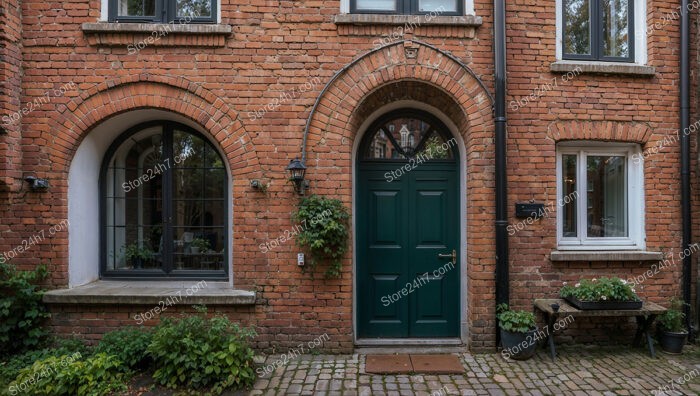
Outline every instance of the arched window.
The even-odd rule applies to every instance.
[[[364,160],[393,160],[404,161],[408,160],[423,161],[455,160],[457,156],[455,154],[456,142],[447,128],[439,119],[426,112],[413,109],[402,109],[390,113],[378,119],[370,127],[361,147],[360,158]]]
[[[228,236],[227,173],[222,158],[208,140],[187,126],[172,122],[159,122],[139,125],[122,134],[109,148],[101,172],[101,222],[102,226],[101,245],[102,258],[101,277],[166,277],[227,279]]]

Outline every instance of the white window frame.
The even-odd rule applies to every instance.
[[[645,243],[644,226],[645,222],[643,161],[636,161],[641,152],[641,148],[636,144],[616,143],[568,142],[558,144],[556,153],[557,199],[559,206],[557,221],[557,244],[559,250],[645,250]],[[585,157],[589,155],[625,155],[626,161],[628,224],[629,237],[613,238],[587,238],[587,177]],[[563,217],[564,190],[562,183],[562,158],[564,154],[577,154],[577,181],[576,190],[579,196],[576,200],[577,210],[577,237],[563,237],[563,231],[564,215]]]
[[[641,65],[646,65],[648,60],[647,49],[647,7],[646,0],[634,0],[634,27],[635,31],[634,44],[634,56],[635,54],[634,64]],[[562,15],[563,5],[563,0],[555,0],[556,4],[556,61],[563,61],[563,19]],[[631,63],[619,62],[593,61],[585,60],[567,60],[563,62],[599,64],[629,64]],[[670,29],[673,27],[669,24],[663,29]]]

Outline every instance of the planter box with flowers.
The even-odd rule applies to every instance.
[[[634,289],[634,285],[626,281],[619,278],[604,278],[588,280],[586,279],[580,281],[573,286],[568,285],[565,283],[560,292],[561,297],[573,306],[581,310],[614,310],[637,309],[641,308],[643,303],[636,294]]]

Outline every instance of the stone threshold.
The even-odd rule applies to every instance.
[[[186,281],[167,281],[163,282],[151,281],[97,281],[89,284],[68,289],[52,290],[44,294],[43,301],[48,304],[116,304],[121,305],[156,304],[169,299],[172,303],[185,305],[192,304],[217,305],[253,305],[256,301],[256,293],[252,291],[234,289],[224,282]]]
[[[622,250],[618,251],[584,251],[576,250],[568,251],[556,250],[551,252],[550,256],[550,260],[554,262],[571,261],[660,261],[664,259],[664,255],[660,252],[644,251],[637,251],[633,250],[627,251]]]

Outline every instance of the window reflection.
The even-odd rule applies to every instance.
[[[628,229],[625,162],[625,156],[597,156],[589,155],[587,159],[587,197],[588,237],[628,237]]]
[[[227,239],[227,177],[222,158],[209,142],[189,131],[172,128],[168,125],[145,128],[129,137],[114,150],[103,180],[104,200],[104,236],[107,252],[106,270],[111,271],[129,271],[148,270],[169,273],[176,271],[218,271],[224,274]]]
[[[381,125],[376,129],[364,155],[365,159],[386,159],[403,160],[411,158],[426,160],[451,159],[455,158],[453,151],[456,144],[455,139],[446,139],[445,136],[449,136],[449,132],[437,129],[426,120],[409,117],[399,117],[390,120]]]

